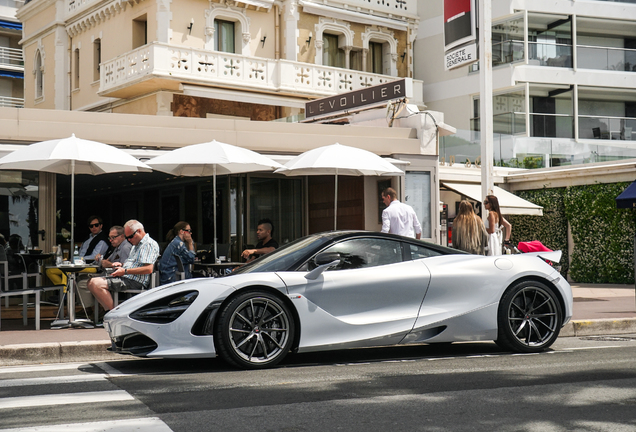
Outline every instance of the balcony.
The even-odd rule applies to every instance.
[[[0,96],[0,107],[19,108],[23,108],[24,106],[24,100],[23,98],[19,98]]]
[[[629,71],[636,72],[636,49],[631,49],[617,48],[594,46],[577,45],[577,66],[582,69],[610,70],[617,71]]]
[[[277,60],[244,56],[236,54],[179,47],[161,43],[154,43],[136,49],[111,60],[102,63],[100,70],[100,82],[99,95],[106,97],[130,97],[161,89],[178,89],[180,83],[195,84],[206,86],[216,86],[248,91],[310,98],[330,96],[392,81],[399,77],[388,76],[338,68],[285,60]],[[414,81],[413,95],[422,95],[422,81]]]
[[[24,67],[24,63],[22,50],[13,48],[4,47],[0,46],[0,67],[4,69],[8,69],[18,71],[23,71]]]

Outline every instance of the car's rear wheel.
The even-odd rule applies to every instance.
[[[217,341],[217,348],[221,357],[229,363],[242,368],[254,369],[270,367],[280,362],[288,353],[294,338],[294,317],[285,303],[275,295],[262,291],[249,291],[232,299],[221,311],[214,335]]]
[[[535,281],[525,281],[512,286],[503,295],[499,305],[498,314],[498,338],[495,342],[503,348],[525,353],[540,352],[551,346],[558,337],[562,324],[562,314],[559,300],[555,293],[543,283]]]

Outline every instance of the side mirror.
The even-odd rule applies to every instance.
[[[339,253],[332,252],[334,253],[322,253],[317,255],[314,259],[314,261],[317,267],[308,273],[305,278],[309,280],[314,280],[318,278],[324,271],[331,267],[339,265],[341,262],[341,258]]]
[[[321,253],[317,255],[314,259],[315,265],[319,266],[330,263],[334,261],[340,261],[341,257],[339,253],[337,252],[324,252],[326,253]]]

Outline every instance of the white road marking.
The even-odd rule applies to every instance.
[[[108,363],[104,362],[99,362],[97,363],[92,363],[96,366],[101,369],[110,377],[117,377],[135,375],[137,374],[127,374],[120,371]]]
[[[584,347],[568,348],[568,350],[580,350],[597,349],[616,348],[621,348],[621,346],[601,346],[599,347]]]
[[[122,420],[106,421],[83,423],[39,426],[8,429],[0,429],[1,432],[119,432],[124,431],[147,432],[173,432],[163,421],[156,417],[144,418]]]
[[[113,391],[91,392],[85,392],[61,394],[56,394],[37,396],[13,397],[0,399],[0,409],[20,408],[24,407],[47,406],[60,405],[93,403],[102,402],[125,401],[135,400],[132,396],[125,391],[119,390]]]
[[[0,380],[0,388],[24,386],[72,383],[102,381],[106,381],[106,376],[103,374],[86,374],[84,375],[56,376],[52,377],[44,377],[21,379]]]
[[[0,368],[0,374],[5,374],[10,373],[14,374],[17,373],[47,371],[61,370],[78,369],[82,366],[90,366],[90,363],[58,363],[54,364],[49,364],[22,366],[9,366]]]

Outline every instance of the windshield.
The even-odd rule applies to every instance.
[[[267,272],[286,271],[303,262],[303,258],[314,251],[321,244],[329,241],[329,239],[324,237],[308,236],[291,242],[268,254],[264,255],[258,259],[235,270],[232,274],[236,274],[258,272]]]

